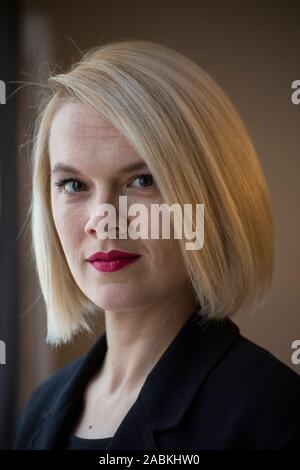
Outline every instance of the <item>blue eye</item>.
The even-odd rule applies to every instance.
[[[86,190],[86,184],[76,179],[70,178],[66,178],[58,181],[54,184],[59,188],[63,188],[64,191],[69,194],[82,192]],[[138,186],[134,185],[134,187],[141,189],[145,189],[150,187],[156,186],[155,180],[151,174],[144,174],[135,177],[129,185],[132,186],[134,181],[139,181]]]
[[[70,178],[66,178],[68,179],[63,179],[55,183],[55,187],[56,186],[60,188],[62,187],[67,193],[72,193],[81,192],[84,190],[79,188],[82,184],[85,188],[85,184],[78,180]],[[68,187],[69,187],[69,189],[65,189]],[[70,191],[70,188],[73,188],[73,190],[71,189]]]
[[[150,174],[144,174],[146,175],[142,175],[135,177],[133,181],[138,180],[142,181],[140,188],[146,188],[150,186],[150,187],[154,185],[155,185],[154,179],[152,175]]]

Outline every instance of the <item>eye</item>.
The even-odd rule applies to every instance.
[[[139,180],[142,186],[139,186],[137,187],[144,188],[150,187],[154,185],[155,187],[155,181],[152,175],[150,174],[146,174],[142,175],[135,177],[133,181]]]
[[[55,186],[59,187],[57,188],[62,188],[68,193],[74,193],[81,192],[85,189],[82,189],[82,185],[83,187],[87,186],[79,180],[74,179],[70,178],[66,178],[68,179],[62,179],[55,183]]]

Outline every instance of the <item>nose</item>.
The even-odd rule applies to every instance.
[[[104,202],[104,198],[100,203],[93,207],[88,220],[85,226],[85,234],[95,236],[98,238],[115,238],[119,236],[119,232],[127,232],[127,213],[124,212],[124,210],[120,210],[118,202],[116,203],[117,198],[110,202]]]
[[[102,217],[95,215],[95,213],[94,213],[89,217],[88,221],[85,226],[85,233],[88,235],[97,235],[97,227]]]

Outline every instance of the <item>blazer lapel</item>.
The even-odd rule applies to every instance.
[[[159,431],[174,428],[179,425],[182,418],[188,410],[192,400],[202,387],[208,374],[217,364],[239,335],[239,329],[229,318],[221,321],[205,321],[198,313],[193,313],[171,343],[147,377],[141,389],[139,396],[131,409],[122,422],[107,449],[132,450],[136,449],[143,450],[153,450],[160,449],[159,442]]]

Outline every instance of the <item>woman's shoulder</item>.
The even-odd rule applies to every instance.
[[[240,334],[231,351],[229,351],[229,358],[234,364],[239,371],[243,370],[248,374],[249,378],[255,376],[257,381],[262,380],[264,383],[266,379],[270,379],[280,381],[284,379],[296,385],[300,386],[300,375],[294,370],[275,356],[273,353],[249,339]]]
[[[289,388],[299,393],[300,381],[300,375],[286,363],[275,356],[275,354],[245,336],[241,333],[240,328],[230,319],[228,318],[221,322],[212,322],[210,332],[209,329],[203,330],[203,338],[207,335],[207,346],[205,351],[199,345],[199,353],[194,356],[194,367],[199,368],[201,364],[210,359],[213,350],[217,351],[220,344],[225,341],[226,348],[220,349],[220,355],[216,355],[217,359],[210,370],[210,376],[215,382],[239,389],[253,389],[258,390],[262,388],[266,390],[276,386],[277,391],[281,388]],[[225,338],[229,338],[228,342]]]
[[[27,406],[34,400],[37,405],[37,401],[48,399],[53,395],[57,396],[59,390],[63,387],[80,365],[83,359],[82,357],[74,360],[68,363],[53,373],[45,380],[38,386],[33,391]]]
[[[238,446],[249,449],[262,448],[293,448],[299,446],[300,432],[300,376],[286,364],[281,361],[272,353],[239,333],[231,346],[209,372],[206,378],[204,386],[200,388],[197,398],[194,402],[194,415],[197,421],[196,430],[202,429],[202,423],[209,423],[208,430],[215,429],[215,423],[219,423],[219,436],[209,436],[216,446],[219,438],[220,449],[232,446]],[[221,424],[226,422],[226,428]]]
[[[236,403],[243,408],[243,402],[246,407],[262,410],[266,405],[269,410],[272,409],[277,416],[286,414],[290,416],[289,410],[293,410],[300,425],[300,375],[285,363],[280,360],[272,353],[266,349],[240,334],[218,366],[217,380],[223,378],[222,382],[223,392],[229,396],[236,395]]]
[[[34,389],[26,405],[16,419],[16,442],[20,441],[20,437],[27,434],[30,435],[32,430],[40,421],[43,416],[52,405],[62,389],[76,371],[83,359],[82,357],[74,360],[68,363],[57,371],[53,373],[44,381]]]

